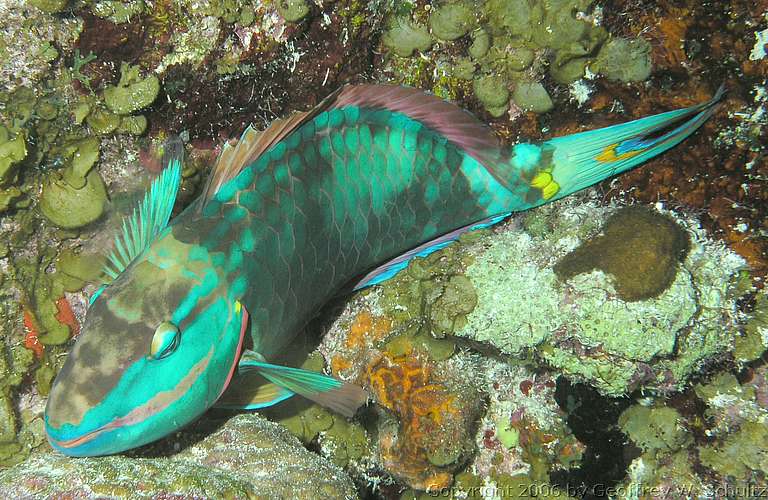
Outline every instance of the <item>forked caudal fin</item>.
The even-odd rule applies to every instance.
[[[680,143],[694,132],[715,112],[724,93],[722,85],[711,100],[694,106],[655,115],[613,126],[552,139],[543,143],[543,148],[552,151],[551,165],[538,173],[531,182],[532,186],[541,189],[543,201],[550,201],[561,198],[608,178],[628,170]]]

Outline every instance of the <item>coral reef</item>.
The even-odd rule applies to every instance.
[[[341,470],[305,449],[284,428],[257,415],[249,414],[234,416],[213,432],[211,428],[190,430],[156,444],[142,456],[140,451],[131,456],[112,456],[74,460],[54,452],[39,452],[22,464],[0,472],[0,493],[5,497],[78,497],[101,496],[113,498],[151,498],[180,496],[228,498],[315,498],[352,499],[357,497],[353,483]],[[169,458],[157,457],[158,451],[165,449],[174,452]]]
[[[440,96],[453,97],[469,88],[465,83],[471,80],[473,93],[492,117],[502,117],[510,108],[510,89],[512,98],[512,115],[520,110],[544,113],[553,109],[554,103],[548,90],[541,82],[546,72],[558,83],[569,84],[582,78],[590,64],[593,72],[626,82],[643,81],[649,77],[651,69],[650,45],[643,39],[612,39],[605,43],[609,36],[600,23],[599,10],[588,0],[533,1],[529,0],[502,1],[491,0],[484,2],[443,2],[427,6],[424,11],[404,1],[392,14],[381,42],[393,53],[384,70],[388,78],[403,82],[413,82],[417,71],[431,81],[431,89]],[[415,70],[414,65],[400,60],[412,56],[417,49],[427,62],[427,68]],[[469,46],[462,41],[467,38],[472,38]],[[427,75],[433,67],[432,76]]]
[[[530,213],[523,222],[527,230],[514,229],[497,234],[480,252],[465,272],[478,294],[478,305],[467,317],[467,325],[455,335],[491,344],[505,353],[518,354],[531,350],[549,365],[562,371],[566,376],[593,384],[605,394],[616,396],[626,394],[639,387],[668,391],[679,390],[702,363],[733,349],[733,339],[729,333],[736,321],[736,298],[729,295],[729,283],[745,265],[740,258],[714,242],[707,241],[694,220],[680,220],[693,243],[685,260],[678,268],[669,287],[656,298],[634,302],[623,299],[612,278],[600,271],[574,276],[565,283],[560,283],[555,273],[557,261],[599,230],[598,225],[616,210],[571,200]],[[643,248],[636,245],[620,258],[624,262],[639,263],[645,255]],[[680,257],[680,246],[668,245],[671,262]],[[654,224],[663,226],[673,224],[657,213]],[[606,231],[597,241],[606,241],[614,231]],[[499,268],[516,270],[509,274],[497,273]]]
[[[385,291],[386,295],[370,294],[361,297],[348,307],[323,340],[320,349],[335,374],[353,380],[368,388],[377,404],[378,421],[375,432],[377,439],[371,461],[414,488],[422,490],[432,487],[447,487],[452,482],[452,473],[462,466],[474,450],[471,428],[481,409],[478,379],[458,376],[457,365],[475,370],[478,360],[455,354],[451,341],[436,338],[418,328],[423,319],[418,312],[387,301],[394,298]],[[427,289],[430,270],[437,272],[442,266],[421,267],[422,281],[407,277],[396,277],[413,308],[423,302],[414,298]],[[434,319],[450,327],[454,320],[441,316]]]
[[[643,452],[629,467],[629,473],[620,490],[626,494],[621,498],[628,498],[634,490],[651,492],[649,498],[713,496],[735,498],[751,497],[767,487],[765,472],[768,467],[768,457],[762,444],[767,437],[768,401],[765,397],[766,369],[764,364],[752,374],[752,379],[741,384],[733,374],[722,373],[715,376],[709,383],[696,385],[693,392],[699,403],[705,407],[704,418],[697,414],[684,416],[670,405],[675,401],[657,401],[652,407],[634,406],[625,411],[620,420],[621,428]]]
[[[293,488],[306,486],[305,496],[355,497],[355,489],[343,469],[367,496],[425,498],[448,487],[455,498],[580,495],[605,479],[640,497],[746,496],[765,485],[766,454],[757,444],[765,441],[768,376],[763,357],[768,345],[768,299],[762,290],[768,265],[766,126],[765,1],[693,2],[594,2],[590,0],[277,1],[0,0],[0,468],[24,462],[0,474],[3,496],[62,494],[116,496],[294,496]],[[498,229],[465,236],[459,243],[416,262],[390,282],[354,296],[330,326],[321,346],[303,365],[365,385],[378,402],[351,421],[297,399],[268,412],[316,454],[308,452],[283,431],[255,416],[237,416],[218,430],[215,413],[194,428],[129,456],[73,461],[52,453],[44,441],[41,417],[44,399],[101,276],[102,259],[120,217],[160,167],[164,140],[178,134],[188,144],[179,209],[194,199],[224,139],[293,111],[308,109],[342,84],[367,80],[410,84],[455,100],[487,121],[503,140],[537,140],[613,123],[702,101],[724,80],[729,91],[720,111],[699,134],[640,169],[598,186],[594,196],[532,211]],[[618,208],[633,203],[658,206],[641,210]]]

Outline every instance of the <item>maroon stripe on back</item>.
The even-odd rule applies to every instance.
[[[384,109],[404,114],[428,127],[443,136],[487,167],[491,166],[499,160],[500,144],[490,128],[468,112],[432,94],[428,94],[418,89],[399,86],[375,84],[364,84],[344,87],[331,104],[330,108],[339,108],[350,105],[366,108]]]

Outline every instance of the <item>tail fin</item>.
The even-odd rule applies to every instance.
[[[531,184],[541,189],[544,200],[549,201],[563,197],[632,168],[678,144],[689,136],[715,112],[724,93],[722,85],[711,100],[694,106],[655,115],[629,122],[596,130],[555,138],[544,143],[544,148],[552,150],[552,166],[535,177]]]

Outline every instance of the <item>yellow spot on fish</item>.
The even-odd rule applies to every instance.
[[[558,183],[554,179],[550,171],[545,170],[538,173],[536,175],[532,180],[530,184],[533,187],[541,190],[543,199],[547,200],[551,198],[559,191],[560,187]]]
[[[239,301],[235,301],[235,310],[236,314],[239,314],[241,312],[242,306],[240,302]]]
[[[616,149],[619,145],[619,143],[615,143],[606,147],[602,153],[595,157],[597,161],[605,163],[610,162],[631,158],[643,152],[645,149],[630,151],[616,155]]]
[[[543,171],[536,174],[536,175],[531,182],[531,186],[537,188],[542,189],[553,181],[553,178],[550,172]]]
[[[559,191],[560,187],[556,182],[552,182],[546,186],[542,189],[542,199],[547,200],[551,198]]]

